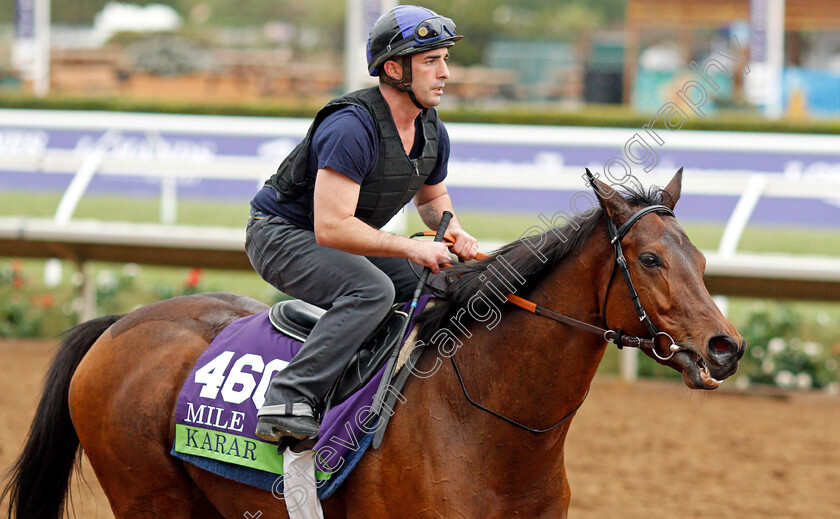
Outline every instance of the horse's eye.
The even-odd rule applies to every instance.
[[[657,267],[662,265],[660,258],[656,255],[652,253],[646,253],[641,255],[640,262],[646,267]]]

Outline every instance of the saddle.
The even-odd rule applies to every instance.
[[[387,360],[392,350],[400,346],[402,342],[399,334],[408,319],[408,313],[396,310],[401,304],[393,306],[390,312],[364,342],[351,359],[326,397],[325,404],[327,409],[342,402],[370,381]],[[325,310],[300,300],[288,300],[275,303],[269,313],[269,320],[276,330],[300,341],[305,341]]]

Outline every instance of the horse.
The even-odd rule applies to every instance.
[[[645,355],[681,373],[685,384],[691,389],[712,389],[735,371],[747,345],[714,303],[702,281],[705,261],[670,212],[680,197],[682,169],[665,188],[629,189],[622,194],[592,177],[598,201],[589,211],[571,216],[561,225],[508,244],[484,259],[451,266],[444,295],[420,317],[418,341],[427,341],[426,351],[412,367],[417,376],[409,378],[380,448],[367,453],[337,492],[321,503],[327,519],[411,517],[482,518],[566,518],[571,494],[564,466],[564,443],[575,411],[581,405],[611,338],[617,344],[644,346]],[[104,316],[78,325],[65,335],[46,377],[45,388],[25,444],[3,493],[10,495],[9,518],[57,518],[62,514],[79,446],[84,450],[117,518],[217,518],[288,517],[285,503],[275,494],[225,479],[170,456],[174,433],[176,399],[195,362],[213,338],[231,321],[267,309],[263,303],[232,294],[208,293],[162,300],[120,316]],[[498,301],[498,294],[515,291],[531,312]],[[627,283],[615,282],[619,253],[627,268]]]

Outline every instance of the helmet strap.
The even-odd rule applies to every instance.
[[[399,57],[402,73],[402,79],[396,79],[388,75],[382,66],[380,76],[383,81],[393,87],[401,91],[406,92],[413,103],[416,107],[422,110],[429,108],[422,105],[416,97],[412,89],[412,56],[408,55]]]

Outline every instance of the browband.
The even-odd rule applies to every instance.
[[[651,212],[662,213],[675,217],[673,210],[666,206],[662,205],[654,205],[643,208],[634,214],[618,228],[611,240],[613,244],[622,238],[637,221],[642,217]]]

